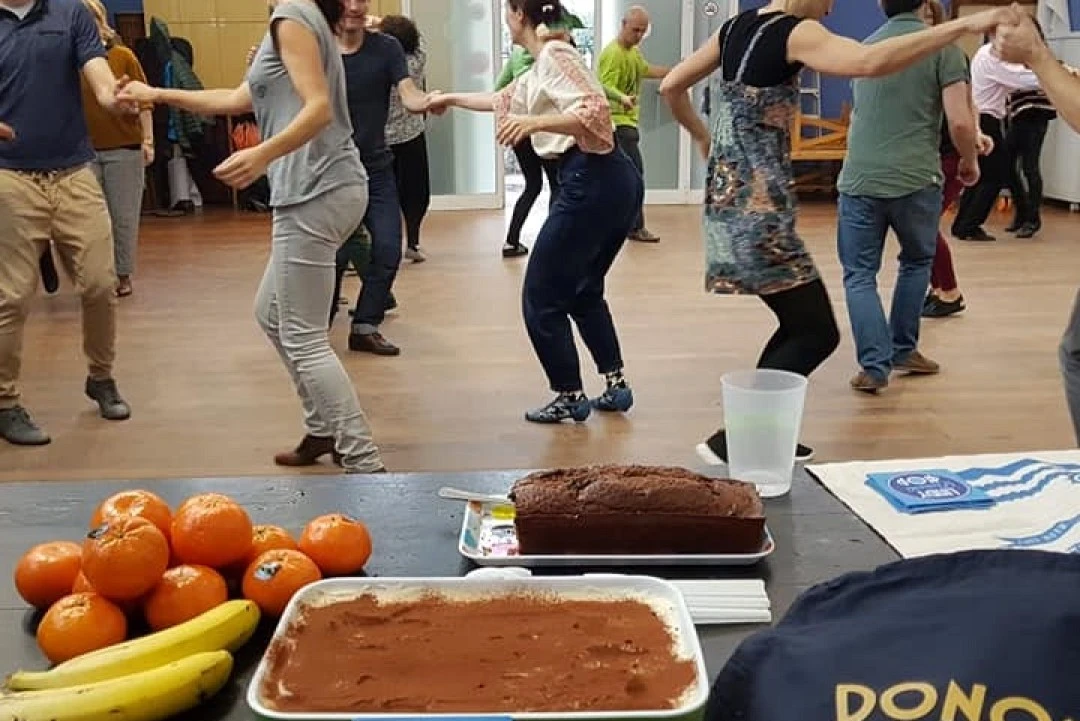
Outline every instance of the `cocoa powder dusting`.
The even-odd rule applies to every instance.
[[[298,621],[268,652],[270,666],[261,689],[264,705],[284,712],[417,713],[570,712],[583,711],[643,711],[675,708],[696,677],[695,662],[676,658],[674,641],[666,625],[648,604],[632,600],[606,601],[573,601],[533,595],[502,596],[483,600],[451,600],[434,594],[420,600],[382,603],[367,594],[354,600],[304,608]]]

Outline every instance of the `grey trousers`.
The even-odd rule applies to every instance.
[[[309,435],[335,439],[335,447],[342,457],[342,465],[347,472],[372,472],[384,467],[379,452],[373,441],[371,429],[350,379],[329,341],[326,314],[331,301],[335,280],[335,259],[338,248],[362,221],[367,205],[367,185],[350,185],[337,188],[302,204],[274,209],[272,223],[272,245],[270,258],[258,292],[255,309],[257,321],[281,356],[301,399],[306,430]]]
[[[1080,446],[1080,293],[1078,293],[1072,311],[1070,319],[1059,349],[1059,359],[1065,387],[1067,401],[1078,443]]]
[[[145,179],[145,170],[141,150],[123,148],[97,151],[96,158],[91,167],[104,193],[108,207],[112,225],[116,274],[122,277],[131,276],[134,271]]]

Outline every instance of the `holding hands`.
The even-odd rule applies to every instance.
[[[1040,55],[1049,51],[1042,39],[1030,17],[1025,14],[1019,22],[999,27],[996,32],[993,41],[993,46],[997,55],[1006,61],[1028,65],[1037,60]]]
[[[140,81],[134,81],[125,75],[118,81],[117,86],[116,97],[118,102],[129,104],[137,108],[140,103],[154,103],[156,100],[156,94],[155,89]]]
[[[0,141],[11,141],[15,139],[15,132],[10,126],[0,121]]]

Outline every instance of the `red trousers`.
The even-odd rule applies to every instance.
[[[953,265],[950,248],[946,239],[939,229],[934,261],[932,266],[931,287],[938,290],[951,291],[957,289],[957,281]],[[942,211],[943,215],[958,199],[963,189],[963,185],[957,176],[958,170],[959,156],[953,153],[941,157],[942,172],[944,177]]]

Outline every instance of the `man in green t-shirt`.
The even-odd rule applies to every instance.
[[[670,68],[652,65],[645,59],[639,47],[648,30],[650,23],[648,12],[642,6],[631,6],[623,17],[619,36],[606,46],[600,54],[598,62],[598,72],[601,83],[606,87],[612,87],[633,102],[625,104],[611,101],[611,113],[617,144],[631,159],[640,172],[644,175],[644,166],[639,147],[640,135],[638,127],[640,110],[640,93],[644,79],[663,79]],[[640,211],[631,230],[630,239],[645,242],[658,242],[660,238],[645,228],[643,211]]]
[[[942,176],[939,154],[943,110],[951,138],[960,157],[959,176],[966,186],[978,181],[977,124],[971,107],[968,71],[962,50],[951,45],[902,71],[888,76],[856,79],[853,84],[853,111],[848,136],[847,153],[837,186],[840,193],[838,212],[838,251],[843,270],[847,306],[861,371],[850,381],[853,389],[872,393],[887,386],[892,372],[926,375],[939,372],[938,364],[922,355],[918,347],[921,313],[931,275],[942,203]],[[922,30],[926,27],[917,14],[926,0],[880,0],[888,21],[864,42],[870,44]],[[900,265],[888,320],[876,287],[888,229],[894,230],[901,248]]]

